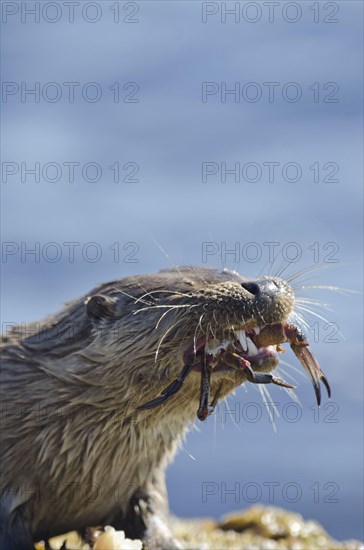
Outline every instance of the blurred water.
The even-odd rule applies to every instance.
[[[2,323],[30,321],[60,308],[63,302],[89,290],[99,282],[134,273],[152,272],[172,264],[226,265],[252,277],[265,270],[278,271],[280,258],[272,266],[265,243],[277,242],[287,253],[302,252],[302,257],[287,269],[288,275],[308,266],[330,266],[309,276],[317,284],[329,284],[359,290],[362,277],[362,102],[362,3],[353,1],[331,3],[339,12],[321,3],[296,2],[302,13],[296,24],[283,19],[294,19],[294,8],[280,1],[271,23],[262,2],[256,2],[238,23],[232,15],[221,23],[222,4],[193,2],[100,2],[83,14],[75,8],[74,22],[70,24],[64,2],[40,12],[39,21],[23,13],[20,2],[3,2],[3,82],[19,84],[19,93],[6,84],[2,105],[2,169],[2,239],[5,243],[2,265]],[[345,335],[336,343],[327,342],[328,330],[321,319],[310,318],[311,327],[317,320],[320,334],[313,348],[332,384],[334,409],[322,409],[319,420],[314,416],[313,393],[308,380],[298,377],[302,417],[295,423],[288,418],[290,398],[277,388],[270,391],[280,413],[274,432],[261,397],[253,387],[239,390],[228,402],[234,414],[220,412],[191,434],[167,475],[172,511],[181,515],[219,515],[259,500],[284,506],[318,519],[335,537],[362,537],[362,470],[362,322],[361,295],[342,295],[313,289],[309,296],[330,301],[334,311],[324,314]],[[230,90],[235,84],[256,83],[249,91],[262,90],[262,98],[254,103],[228,94],[224,103],[219,99],[223,81]],[[79,90],[92,81],[103,91],[98,102],[86,101]],[[221,162],[230,170],[236,163],[248,170],[238,183],[231,174],[221,181]],[[300,86],[303,98],[293,103],[282,97],[284,85],[294,82],[286,97]],[[21,82],[29,88],[40,82],[39,103],[30,93],[21,101]],[[216,83],[219,92],[202,100],[202,82]],[[37,162],[41,165],[39,183],[21,167],[23,162],[29,170]],[[303,173],[296,183],[293,170],[282,175],[282,167],[293,162]],[[103,172],[98,182],[93,168],[81,175],[85,163],[96,163]],[[254,422],[246,415],[255,409],[243,409],[251,401],[263,417]],[[222,256],[222,248],[234,249],[236,242],[245,254]],[[75,102],[68,101],[66,82],[75,82]],[[58,182],[54,166],[42,175],[42,168],[51,161],[62,168]],[[278,163],[273,181],[269,181],[267,163]],[[202,179],[203,163],[219,173]],[[269,102],[267,82],[274,82],[274,101]],[[76,162],[74,182],[69,181],[69,162]],[[260,5],[263,11],[259,22],[249,22]],[[120,163],[120,182],[114,183],[115,161]],[[203,257],[203,243],[217,243],[206,250],[217,252]],[[254,262],[248,254],[260,250],[263,256]],[[114,102],[116,81],[120,86],[120,102]],[[59,101],[51,102],[52,92],[62,89]],[[75,259],[70,262],[70,242],[75,243]],[[201,22],[205,10],[219,11]],[[117,4],[120,11],[120,23],[113,22]],[[323,102],[330,91],[338,102]],[[262,169],[262,177],[254,182],[254,170]],[[303,492],[294,503],[297,483]],[[36,255],[25,254],[25,248],[37,250]],[[102,10],[97,22],[87,22]],[[153,240],[166,249],[169,260]],[[225,495],[232,487],[240,493]],[[123,18],[139,20],[133,23],[123,22]],[[322,21],[338,18],[337,24]],[[287,361],[298,362],[287,353]],[[52,81],[57,87],[43,87]]]

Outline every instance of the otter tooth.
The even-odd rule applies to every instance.
[[[249,354],[250,355],[254,356],[254,355],[258,354],[258,349],[249,337],[247,339],[247,343]]]
[[[244,352],[246,352],[248,351],[248,347],[247,338],[246,334],[244,330],[242,330],[237,332],[238,338]]]

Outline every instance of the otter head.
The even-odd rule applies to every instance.
[[[116,283],[109,283],[106,295],[97,294],[87,299],[86,305],[89,317],[109,330],[112,323],[113,339],[108,338],[107,343],[113,357],[122,356],[129,362],[133,378],[141,384],[137,409],[143,411],[178,401],[176,394],[185,396],[184,403],[198,401],[197,416],[203,421],[211,412],[219,399],[246,381],[256,384],[276,384],[290,388],[294,387],[271,374],[279,362],[278,352],[284,351],[280,344],[288,342],[313,381],[318,403],[320,399],[320,380],[329,388],[326,379],[308,348],[308,343],[297,326],[291,322],[295,303],[294,291],[285,280],[275,277],[265,277],[255,280],[248,280],[235,272],[196,268],[181,268],[162,272],[153,276],[125,279],[121,293]]]

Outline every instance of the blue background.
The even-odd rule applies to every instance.
[[[36,23],[32,15],[21,21],[21,3],[2,3],[18,6],[19,12],[7,17],[3,11],[2,78],[5,82],[25,83],[28,88],[56,81],[63,92],[57,103],[28,95],[22,103],[20,92],[2,99],[2,160],[18,164],[19,173],[2,179],[2,241],[32,248],[37,241],[43,256],[12,254],[2,258],[2,322],[16,323],[39,319],[60,308],[63,302],[86,292],[98,283],[136,273],[149,273],[174,264],[202,264],[202,242],[226,243],[228,249],[254,241],[263,252],[258,262],[219,253],[208,257],[207,265],[232,267],[251,277],[268,270],[276,273],[283,259],[270,263],[264,242],[296,243],[303,256],[284,271],[288,275],[308,267],[329,267],[306,276],[312,284],[329,284],[360,291],[362,216],[362,2],[337,2],[338,14],[330,16],[331,8],[320,2],[319,22],[314,22],[313,2],[299,2],[300,19],[292,24],[293,13],[280,1],[272,23],[262,2],[257,3],[236,23],[233,15],[221,22],[222,3],[211,3],[219,12],[202,22],[202,2],[137,2],[138,12],[131,16],[135,3],[119,3],[121,22],[115,23],[110,1],[96,3],[101,14],[97,22],[86,21],[99,15],[92,6],[81,16],[85,1],[75,8],[74,22],[70,24],[67,9],[60,1],[61,19],[50,5]],[[319,520],[336,538],[363,537],[362,324],[361,294],[344,295],[315,289],[308,296],[329,301],[334,311],[323,314],[341,330],[337,343],[326,343],[324,321],[308,316],[309,325],[319,322],[319,341],[312,346],[332,385],[334,407],[322,408],[319,421],[315,423],[313,391],[307,378],[298,378],[302,417],[294,423],[294,407],[282,409],[292,399],[277,387],[269,390],[281,414],[274,430],[256,387],[241,388],[227,402],[234,415],[217,414],[191,432],[168,473],[171,510],[182,516],[211,515],[217,518],[228,511],[248,506],[257,497],[253,489],[244,494],[246,483],[259,484],[262,502],[269,503],[268,482],[278,483],[272,502]],[[302,178],[296,183],[285,181],[279,169],[274,181],[269,183],[266,170],[258,182],[222,180],[218,174],[202,182],[202,162],[254,163],[273,162],[297,162],[302,168]],[[30,174],[21,182],[20,165],[72,162],[100,164],[103,176],[96,182],[85,181],[78,167],[72,184],[64,167],[60,180],[52,183],[41,177],[37,183]],[[258,102],[236,101],[230,94],[222,103],[219,93],[202,102],[202,81],[227,84],[257,82],[263,93]],[[139,182],[114,182],[109,165],[137,162]],[[314,182],[310,165],[334,162],[339,166],[338,182]],[[103,94],[98,102],[85,101],[80,91],[87,82],[98,82]],[[295,103],[282,98],[282,87],[289,82],[299,83],[303,97]],[[334,104],[322,101],[327,94],[321,87],[329,81],[339,86]],[[124,103],[127,82],[138,83],[137,102]],[[90,262],[94,248],[85,247],[90,257],[83,257],[80,250],[91,241],[97,243],[102,257]],[[274,101],[269,103],[265,82],[279,82]],[[78,242],[74,262],[70,262],[64,242]],[[328,263],[326,243],[335,243],[337,263]],[[72,104],[63,82],[79,82]],[[295,503],[295,491],[285,493],[285,483],[299,484],[302,494]],[[122,99],[116,104],[109,86],[119,81]],[[135,263],[126,262],[129,242],[136,243]],[[217,493],[202,499],[202,487],[211,482]],[[316,103],[309,87],[318,81],[322,94]],[[61,252],[59,261],[51,262],[55,249],[43,247],[53,241]],[[221,494],[223,485],[243,491],[238,496]],[[110,246],[120,242],[120,259],[116,262]],[[262,7],[261,19],[253,24],[255,10]],[[297,367],[297,361],[288,350],[285,358]],[[318,243],[319,258],[313,256],[312,243]],[[253,423],[254,410],[263,416]],[[312,484],[320,489],[315,500]],[[325,16],[339,22],[324,23]]]

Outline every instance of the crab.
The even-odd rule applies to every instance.
[[[252,363],[274,356],[274,351],[283,352],[282,343],[288,342],[292,350],[308,374],[313,385],[318,406],[321,402],[321,389],[320,382],[324,383],[329,399],[331,395],[331,390],[326,377],[309,348],[309,343],[299,327],[291,323],[273,323],[260,328],[253,328],[234,332],[235,341],[226,341],[216,344],[213,338],[209,339],[205,336],[201,337],[195,345],[190,347],[183,355],[184,365],[178,377],[171,382],[157,397],[138,407],[138,410],[150,409],[161,405],[179,391],[191,371],[199,371],[201,375],[199,405],[197,412],[198,419],[203,421],[213,413],[219,398],[223,383],[222,381],[210,403],[210,380],[214,369],[221,370],[228,368],[236,369],[244,374],[248,382],[255,384],[273,384],[287,388],[296,388],[279,377],[275,376],[268,372],[258,372],[254,370]]]

